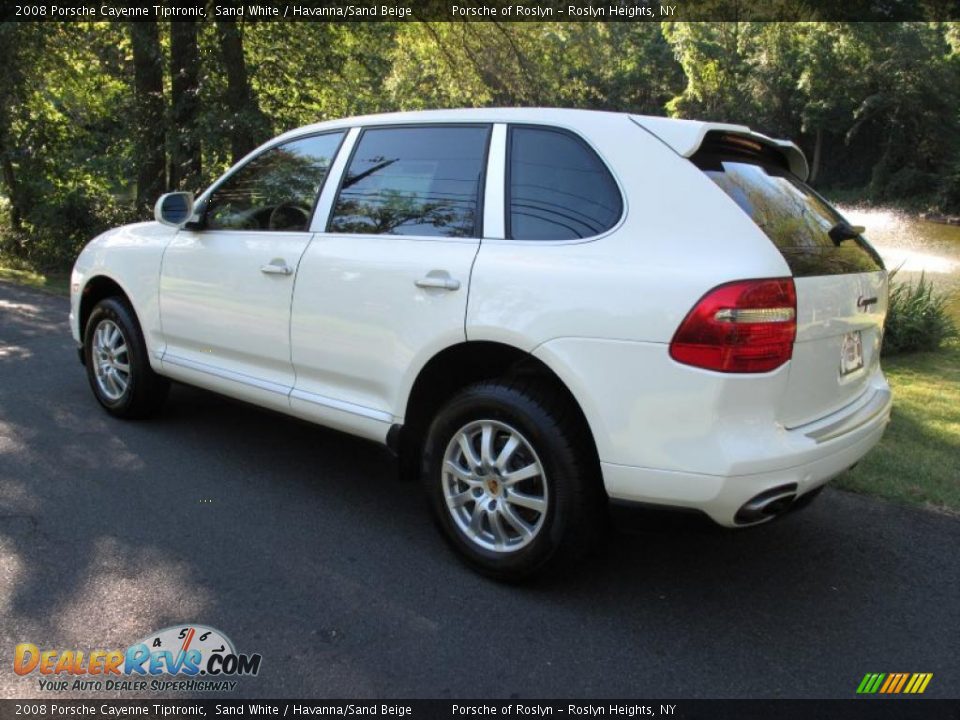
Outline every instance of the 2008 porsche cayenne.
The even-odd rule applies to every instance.
[[[599,112],[545,109],[475,109],[377,115],[326,122],[285,133],[251,153],[199,196],[168,193],[156,205],[156,221],[121,227],[92,240],[77,260],[72,279],[71,322],[95,397],[114,416],[141,417],[159,409],[171,380],[189,383],[389,445],[420,478],[440,524],[456,549],[477,569],[506,579],[579,557],[590,545],[609,501],[695,508],[724,526],[745,526],[767,521],[853,465],[879,441],[890,416],[891,396],[878,362],[888,291],[883,264],[861,233],[806,184],[807,162],[798,147],[739,126]]]

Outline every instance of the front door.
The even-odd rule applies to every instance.
[[[315,201],[344,134],[339,132],[304,138],[269,148],[227,176],[198,205],[202,214],[201,229],[180,231],[164,252],[160,283],[160,316],[166,347],[162,360],[165,374],[261,404],[287,409],[294,376],[290,350],[290,308],[297,267],[313,236],[309,232]]]

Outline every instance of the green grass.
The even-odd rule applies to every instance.
[[[960,513],[960,343],[954,342],[939,351],[898,355],[884,359],[883,366],[894,393],[893,419],[882,442],[851,471],[838,478],[835,484],[845,489],[901,502]],[[39,273],[0,257],[0,280],[9,280],[57,294],[68,295],[69,273]]]
[[[0,256],[0,280],[10,281],[55,294],[69,296],[70,271],[40,273],[30,268],[21,262]]]
[[[836,480],[836,486],[856,492],[960,514],[960,343],[955,342],[939,351],[900,355],[883,359],[884,370],[894,394],[893,418],[881,443],[852,470]]]

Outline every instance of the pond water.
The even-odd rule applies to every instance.
[[[960,273],[960,227],[926,221],[890,210],[849,207],[838,207],[852,224],[866,227],[865,235],[882,256],[889,269],[900,267],[903,274],[926,272],[934,280],[936,275],[950,275]]]
[[[851,224],[864,226],[866,237],[881,255],[888,270],[892,271],[898,268],[897,279],[907,281],[919,279],[921,273],[938,288],[953,295],[952,304],[954,309],[960,310],[960,227],[921,220],[915,216],[908,215],[891,210],[857,207],[841,207],[837,207]]]

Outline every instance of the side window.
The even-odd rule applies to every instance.
[[[417,127],[371,128],[364,130],[342,183],[329,224],[329,233],[348,233],[438,236],[443,237],[476,237],[480,229],[480,194],[483,182],[489,126],[423,126]]]
[[[591,237],[606,231],[616,224],[622,213],[622,201],[619,189],[603,162],[583,140],[562,130],[521,126],[510,127],[508,147],[509,160],[507,198],[508,238],[525,240],[561,240]]]
[[[344,133],[338,132],[299,139],[267,150],[239,169],[214,191],[208,200],[205,215],[206,227],[210,229],[286,231],[304,231],[308,229],[315,202]]]

